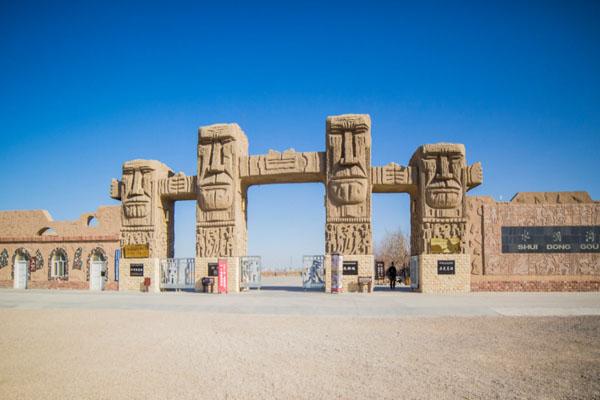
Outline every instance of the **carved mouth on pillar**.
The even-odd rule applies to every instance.
[[[462,198],[462,188],[459,182],[453,179],[448,180],[439,180],[431,182],[426,189],[426,201],[429,206],[433,208],[444,209],[456,207],[460,202]]]
[[[201,209],[205,211],[211,211],[228,209],[233,204],[233,191],[230,184],[218,184],[212,183],[210,184],[202,185],[200,189],[199,201]]]
[[[345,204],[360,204],[366,200],[368,192],[368,180],[362,177],[338,177],[331,180],[329,187],[330,195],[336,203]]]
[[[148,213],[149,203],[146,201],[129,201],[124,204],[124,208],[125,216],[129,218],[140,218],[145,217]]]

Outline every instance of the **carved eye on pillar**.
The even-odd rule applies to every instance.
[[[425,185],[426,184],[432,181],[435,175],[436,171],[436,160],[434,159],[423,159],[422,162],[422,167],[425,173],[426,179]]]

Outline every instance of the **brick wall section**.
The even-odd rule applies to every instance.
[[[89,282],[73,281],[54,281],[28,281],[28,288],[33,289],[60,289],[83,290],[89,290]],[[107,282],[105,285],[105,290],[112,291],[118,291],[118,282]],[[13,280],[0,280],[0,288],[13,288]]]
[[[471,291],[505,291],[528,292],[580,292],[600,291],[600,279],[598,280],[574,281],[567,280],[563,281],[533,281],[529,280],[515,281],[485,281],[471,282]]]
[[[446,254],[432,255],[419,255],[419,291],[423,293],[462,293],[469,292],[471,288],[470,279],[471,275],[470,264],[470,256],[466,254]],[[438,275],[437,266],[438,260],[455,260],[455,275]]]

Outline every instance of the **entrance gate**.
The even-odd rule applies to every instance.
[[[16,260],[14,266],[14,281],[13,285],[14,289],[27,289],[28,261],[26,260]]]
[[[104,290],[105,283],[106,267],[106,262],[100,261],[92,261],[90,265],[90,290],[95,291],[100,291]]]
[[[244,257],[240,257],[240,267],[241,271],[240,276],[240,287],[243,289],[253,289],[251,288],[260,289],[261,287],[261,256],[246,256]]]
[[[195,258],[170,258],[160,260],[160,289],[195,289]]]
[[[303,287],[305,289],[325,289],[324,255],[314,255],[312,256],[303,256],[303,271],[302,275]]]

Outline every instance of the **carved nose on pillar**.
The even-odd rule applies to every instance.
[[[141,172],[137,171],[134,171],[133,174],[132,179],[131,190],[129,194],[130,197],[133,196],[143,195],[142,186],[142,176]]]
[[[342,165],[349,166],[357,164],[357,161],[355,155],[353,141],[353,137],[352,132],[345,131],[343,135],[342,152],[340,163]]]
[[[438,176],[443,179],[450,179],[451,177],[449,167],[449,163],[447,157],[440,157],[439,164],[439,172]]]
[[[224,171],[224,166],[222,158],[222,147],[221,143],[216,142],[214,145],[211,152],[209,168],[210,172],[220,172]]]

